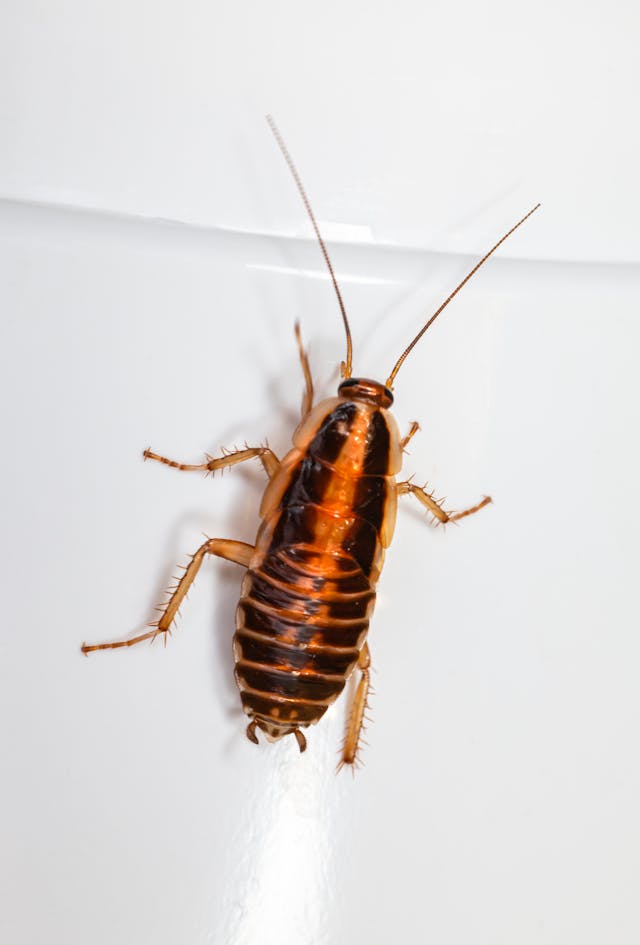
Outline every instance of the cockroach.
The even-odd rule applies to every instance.
[[[370,683],[370,657],[367,636],[385,553],[393,537],[398,497],[411,494],[429,511],[435,524],[461,521],[491,503],[489,495],[466,510],[451,514],[425,489],[406,479],[398,482],[404,449],[420,427],[414,421],[403,438],[391,412],[394,381],[404,361],[433,322],[498,247],[533,214],[539,203],[494,244],[432,315],[397,360],[385,382],[352,375],[352,337],[344,303],[327,249],[299,176],[274,121],[267,120],[292,175],[321,249],[336,295],[346,335],[346,348],[337,395],[313,406],[314,392],[309,361],[296,323],[295,332],[304,381],[301,421],[292,436],[293,446],[281,460],[266,446],[249,447],[195,464],[179,463],[146,449],[143,457],[180,470],[215,472],[255,458],[259,459],[269,480],[259,510],[261,522],[254,545],[228,539],[210,538],[196,551],[173,590],[160,617],[147,632],[126,640],[82,646],[82,652],[128,647],[169,633],[180,606],[206,555],[221,556],[246,568],[237,610],[234,639],[235,673],[244,711],[250,720],[245,734],[256,744],[258,729],[272,742],[293,734],[302,753],[307,745],[303,730],[319,721],[357,668],[359,677],[349,714],[341,764],[355,765]]]

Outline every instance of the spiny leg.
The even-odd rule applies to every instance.
[[[423,506],[429,510],[440,523],[454,522],[473,514],[486,506],[492,502],[491,497],[485,496],[480,502],[473,506],[460,512],[451,514],[446,512],[437,501],[432,494],[427,493],[424,488],[419,487],[408,481],[397,483],[399,495],[411,493],[420,501]]]
[[[338,770],[344,765],[354,765],[357,760],[358,745],[362,730],[370,685],[370,655],[368,645],[365,641],[360,653],[357,665],[361,675],[352,703],[341,759]]]
[[[219,539],[208,539],[196,552],[192,557],[170,598],[160,618],[150,631],[126,640],[92,645],[83,644],[81,648],[85,654],[97,650],[129,647],[148,639],[153,639],[160,634],[169,632],[182,601],[187,593],[197,574],[206,554],[216,555],[248,568],[254,550],[253,546],[239,541]]]
[[[207,462],[199,464],[190,464],[180,463],[154,453],[149,448],[143,452],[144,459],[150,459],[180,470],[214,472],[246,461],[255,457],[259,458],[268,476],[272,478],[279,468],[279,460],[272,450],[265,446],[260,447],[248,448],[241,450],[225,451],[221,457],[215,458],[207,455]]]
[[[303,346],[301,335],[299,322],[296,322],[294,327],[295,333],[305,384],[305,389],[302,400],[301,413],[303,419],[309,413],[313,405],[313,399],[314,393],[312,377],[309,363],[308,356]]]
[[[409,430],[407,434],[400,442],[400,446],[402,450],[404,450],[412,438],[420,429],[419,423],[415,421],[412,421]]]

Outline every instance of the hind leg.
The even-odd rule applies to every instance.
[[[352,704],[339,768],[345,765],[353,765],[357,763],[358,748],[363,726],[365,711],[367,707],[367,699],[370,688],[370,654],[368,645],[365,641],[359,656],[357,667],[361,674]]]
[[[254,550],[253,546],[240,541],[217,539],[208,539],[194,554],[172,593],[159,620],[149,631],[129,639],[92,645],[83,644],[81,648],[84,654],[97,650],[129,647],[148,639],[153,639],[160,634],[165,634],[165,640],[181,604],[196,576],[206,554],[215,555],[248,567]]]

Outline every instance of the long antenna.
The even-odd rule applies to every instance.
[[[510,236],[541,206],[539,202],[495,244],[479,261],[442,304],[426,323],[399,358],[386,381],[386,386],[390,389],[399,370],[405,360],[414,347],[438,316],[446,307],[460,290],[500,246]]]
[[[347,347],[346,361],[341,363],[341,373],[344,378],[352,377],[352,339],[346,311],[335,273],[309,201],[296,168],[272,116],[268,115],[266,119],[293,177],[313,227],[333,283],[345,328]]]

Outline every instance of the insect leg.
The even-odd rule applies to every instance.
[[[303,418],[309,413],[313,405],[313,401],[314,391],[308,356],[303,346],[300,329],[300,325],[297,321],[294,328],[305,384],[305,389],[302,401],[301,414]]]
[[[365,642],[360,653],[357,666],[361,675],[353,700],[339,768],[346,764],[351,765],[356,764],[358,747],[363,725],[365,711],[367,707],[367,698],[370,686],[370,656],[368,644]]]
[[[424,488],[419,487],[408,481],[397,483],[398,495],[407,494],[412,494],[420,501],[423,506],[429,510],[440,523],[455,522],[478,511],[492,502],[491,497],[486,496],[477,504],[469,508],[457,513],[447,513],[432,495],[426,492]]]
[[[418,422],[412,420],[409,430],[407,434],[400,442],[400,447],[403,451],[412,438],[420,429]]]
[[[223,452],[223,456],[216,458],[207,455],[207,462],[199,464],[188,464],[180,463],[154,453],[148,448],[143,453],[144,459],[154,460],[180,470],[191,471],[201,471],[213,473],[217,470],[221,470],[246,461],[255,457],[259,458],[268,476],[272,478],[279,468],[279,461],[276,455],[267,446]]]
[[[129,647],[148,639],[153,639],[160,634],[169,632],[182,601],[187,593],[197,574],[206,554],[216,555],[248,568],[254,550],[253,546],[239,541],[220,539],[208,539],[194,554],[172,593],[160,618],[149,631],[129,639],[114,642],[91,645],[83,644],[81,648],[85,654],[96,650]]]

